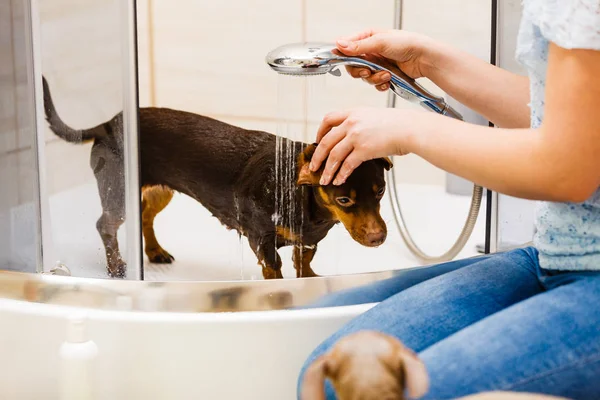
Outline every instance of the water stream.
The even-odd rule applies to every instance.
[[[298,188],[296,183],[297,175],[296,166],[300,148],[299,142],[314,143],[316,133],[311,128],[311,112],[317,103],[319,92],[321,93],[324,86],[324,76],[308,77],[310,78],[279,75],[278,80],[277,117],[275,173],[275,208],[272,219],[275,226],[300,243],[304,221],[304,212],[297,207],[304,207],[301,201],[305,188]],[[300,218],[296,218],[296,214],[300,214]]]

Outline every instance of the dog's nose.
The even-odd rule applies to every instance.
[[[367,233],[366,237],[368,245],[371,246],[375,247],[381,245],[385,241],[386,237],[386,232],[383,230],[376,230],[378,231],[374,231]]]

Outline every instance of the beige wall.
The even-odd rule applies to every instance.
[[[75,128],[83,128],[90,127],[112,118],[122,107],[120,11],[119,0],[88,0],[81,2],[70,0],[38,0],[40,25],[41,68],[48,80],[57,111],[66,123]],[[90,145],[73,145],[60,140],[46,127],[44,132],[46,143],[46,168],[48,192],[52,194],[84,183],[95,182],[89,165],[89,157]]]
[[[321,117],[327,112],[354,106],[386,107],[386,96],[357,81],[351,81],[348,76],[311,78],[304,83],[292,82],[292,78],[279,76],[267,67],[263,58],[271,49],[286,43],[304,41],[333,41],[337,36],[351,33],[371,27],[392,28],[394,0],[361,1],[355,0],[255,0],[248,2],[214,2],[191,0],[179,0],[176,7],[170,0],[140,0],[139,5],[140,84],[141,104],[179,108],[211,116],[244,127],[285,134],[277,119],[287,118],[289,130],[303,132],[305,140],[312,141]],[[489,57],[491,8],[489,2],[477,0],[404,0],[403,28],[425,33],[455,45],[488,61]],[[412,155],[396,160],[397,174],[401,181],[444,185],[445,173]]]
[[[335,37],[370,27],[392,27],[394,0],[375,0],[368,2],[353,0],[254,0],[248,1],[138,0],[138,25],[140,104],[178,108],[211,116],[243,127],[283,134],[287,131],[300,132],[308,142],[312,140],[320,119],[326,112],[353,106],[386,107],[386,97],[359,81],[352,81],[345,75],[339,78],[328,76],[304,81],[280,76],[269,69],[263,60],[268,51],[282,44],[301,41],[333,41]],[[88,0],[84,2],[69,0],[39,0],[42,38],[43,69],[50,82],[58,110],[66,122],[76,127],[90,126],[109,118],[121,109],[121,56],[118,0]],[[404,0],[404,29],[423,32],[467,50],[484,59],[489,59],[490,3],[478,0]],[[46,132],[50,192],[54,192],[93,180],[88,164],[89,151],[57,140],[50,132]],[[444,184],[446,174],[415,157],[410,156],[395,160],[400,179],[406,182]],[[288,122],[277,124],[283,118]]]

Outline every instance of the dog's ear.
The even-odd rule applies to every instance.
[[[405,381],[406,388],[405,388],[410,398],[416,399],[425,395],[429,389],[429,378],[424,364],[413,351],[398,343],[395,351],[396,355],[396,360],[399,364],[399,374],[403,375],[398,377],[401,378]]]
[[[376,160],[382,163],[385,169],[385,170],[389,170],[393,167],[393,163],[390,157],[383,157]]]
[[[305,372],[301,387],[300,400],[325,400],[325,378],[330,375],[329,356],[327,355],[323,355],[315,360],[307,369]]]
[[[323,166],[318,170],[314,172],[310,170],[309,165],[318,144],[311,144],[306,147],[303,152],[299,154],[298,161],[298,177],[297,184],[300,185],[318,186],[321,177]]]

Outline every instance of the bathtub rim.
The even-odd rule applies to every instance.
[[[396,270],[309,278],[274,280],[232,281],[142,281],[103,279],[51,275],[10,271],[0,271],[0,300],[14,300],[31,303],[58,305],[96,310],[131,311],[173,313],[232,313],[275,311],[299,311],[295,308],[306,306],[326,295],[389,279],[414,268]],[[225,308],[219,302],[227,302],[228,298],[237,298],[237,304]],[[284,300],[281,304],[276,303],[279,296]],[[215,303],[214,296],[223,297]],[[338,306],[324,306],[319,308],[335,308]],[[123,308],[122,298],[127,304]]]
[[[10,271],[0,271],[0,300],[7,299],[33,303],[49,304],[108,311],[132,311],[170,313],[233,313],[275,311],[298,311],[298,307],[308,306],[327,295],[384,281],[414,270],[428,266],[424,265],[410,268],[373,272],[305,278],[269,280],[211,281],[141,281],[74,277]],[[316,308],[335,308],[339,306],[324,306]],[[487,255],[478,255],[467,259],[484,257]]]
[[[233,312],[204,312],[196,313],[174,312],[148,312],[137,310],[121,310],[87,309],[75,306],[27,302],[11,299],[0,298],[0,313],[18,313],[23,315],[40,316],[55,318],[66,318],[70,316],[85,316],[88,320],[103,322],[152,323],[159,322],[200,324],[204,323],[211,324],[216,323],[223,324],[266,323],[276,322],[281,323],[325,320],[336,318],[358,315],[374,307],[377,303],[366,303],[354,305],[305,309],[245,311]]]

